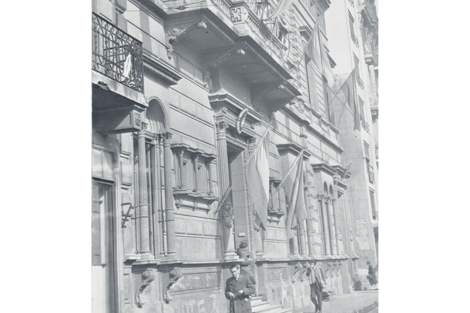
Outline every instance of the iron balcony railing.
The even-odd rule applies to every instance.
[[[94,13],[92,19],[93,38],[92,49],[92,69],[139,92],[143,92],[143,62],[142,43],[117,27]]]
[[[364,1],[366,10],[372,22],[373,23],[377,25],[378,18],[377,17],[375,4],[373,4],[369,1],[371,0],[366,0]]]

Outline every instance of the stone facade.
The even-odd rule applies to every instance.
[[[272,22],[262,21],[273,12],[273,8],[257,1],[206,0],[201,2],[120,0],[93,0],[93,195],[93,307],[96,312],[228,312],[228,300],[224,298],[225,281],[230,277],[229,266],[242,261],[235,252],[241,241],[246,240],[252,256],[257,295],[252,302],[283,312],[300,312],[312,309],[306,271],[312,261],[320,261],[328,287],[338,295],[352,292],[359,281],[364,281],[365,257],[376,263],[376,251],[370,213],[368,173],[363,163],[363,140],[356,138],[348,116],[335,120],[341,114],[329,106],[325,66],[318,66],[303,52],[311,37],[317,31],[324,61],[334,68],[335,57],[327,36],[330,2],[296,0],[286,12]],[[268,128],[269,132],[270,199],[268,207],[268,224],[265,230],[258,227],[244,176],[244,167]],[[281,182],[302,151],[304,195],[308,219],[299,223],[292,240],[286,234],[287,197]],[[351,161],[355,165],[345,169]]]

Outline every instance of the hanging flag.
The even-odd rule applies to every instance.
[[[308,214],[305,206],[304,195],[304,170],[303,149],[293,166],[297,167],[285,176],[279,187],[283,185],[286,191],[287,201],[288,202],[286,222],[286,228],[287,236],[289,239],[294,237],[295,235],[291,230],[297,225],[297,221],[302,221],[308,218]]]
[[[333,72],[331,66],[326,49],[323,43],[321,45],[322,58],[323,72],[323,73],[326,78],[328,82],[328,86],[331,87],[334,85],[335,81],[335,77]]]
[[[318,27],[319,26],[315,25],[313,32],[305,48],[305,53],[315,64],[320,71],[322,68],[322,64],[319,38]]]
[[[267,224],[267,214],[269,198],[269,165],[268,161],[269,149],[269,132],[265,136],[259,144],[253,155],[246,166],[246,175],[247,189],[254,208],[257,215],[256,222],[262,229],[266,230]]]
[[[344,82],[340,88],[335,96],[335,98],[339,99],[342,104],[344,105],[347,103],[353,115],[354,119],[354,130],[360,131],[360,111],[358,107],[357,99],[356,82],[356,69],[354,68],[348,77]],[[339,120],[338,123],[339,125]]]
[[[132,57],[131,53],[129,53],[125,61],[124,66],[123,76],[127,78],[130,78],[129,74],[130,74],[132,67]]]
[[[279,3],[279,4],[275,10],[274,10],[270,16],[265,19],[265,21],[271,19],[275,18],[287,11],[293,2],[293,0],[280,0]]]

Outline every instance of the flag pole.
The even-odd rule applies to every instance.
[[[261,143],[265,138],[269,131],[271,126],[271,122],[270,122],[266,130],[259,143],[251,155],[248,160],[244,165],[242,169],[242,173],[244,171],[249,162],[255,154],[255,153],[258,149],[260,147]],[[214,216],[218,212],[221,206],[224,202],[228,196],[231,190],[232,190],[232,186],[231,185],[224,194],[224,195],[220,201],[217,208],[214,212]]]

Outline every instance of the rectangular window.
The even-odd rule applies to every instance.
[[[361,121],[365,121],[364,112],[364,101],[360,98],[362,97],[358,96],[359,101],[360,113],[360,117]]]
[[[318,101],[316,93],[316,79],[313,61],[306,61],[307,78],[308,94],[309,98],[310,106],[316,110],[318,110]]]
[[[370,157],[369,146],[365,141],[363,142],[365,154],[366,155],[366,159],[369,159],[370,161]]]
[[[330,107],[330,100],[331,102],[329,91],[328,92],[329,89],[327,80],[324,77],[323,82],[323,89],[324,95],[325,109],[327,110],[327,114],[324,115],[326,116],[328,121],[332,124],[335,125],[335,122],[334,109],[332,105]]]
[[[354,19],[350,12],[348,10],[349,15],[349,19],[350,29],[351,37],[355,44],[356,44],[357,40],[356,35],[355,37],[354,24]]]
[[[355,54],[353,53],[354,60],[356,72],[356,75],[360,78],[361,76],[359,62],[359,60]]]
[[[377,215],[376,207],[375,202],[375,194],[373,190],[370,190],[370,197],[372,213],[373,219],[376,219]]]

